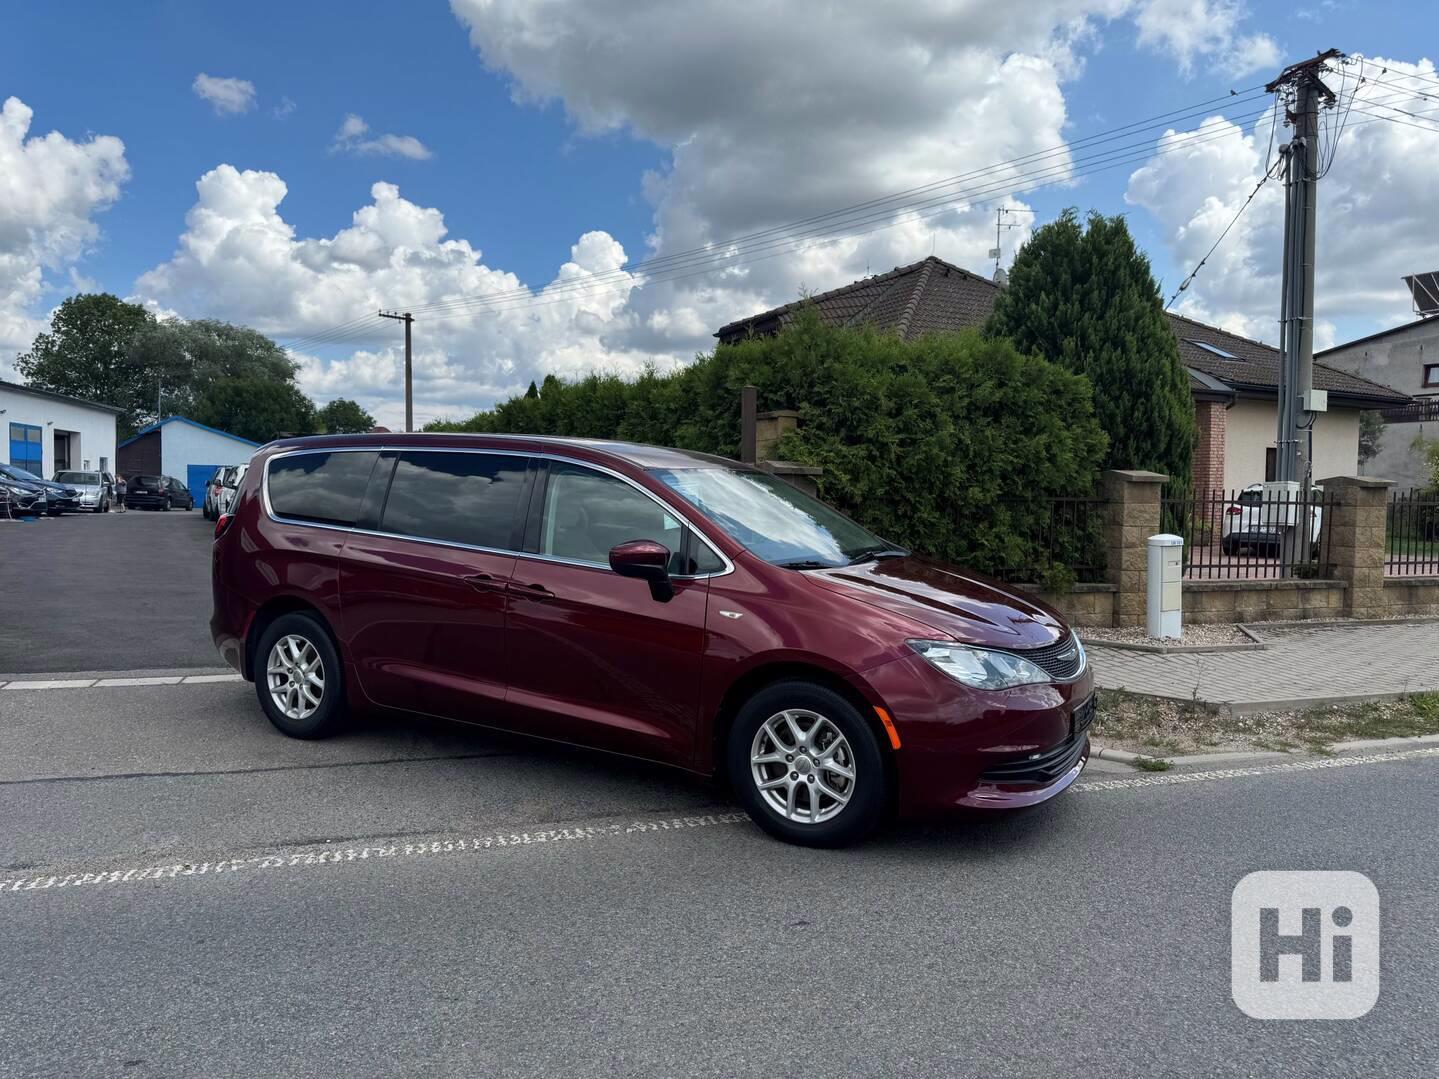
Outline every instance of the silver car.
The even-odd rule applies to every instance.
[[[107,482],[103,473],[96,471],[59,471],[52,476],[52,481],[75,489],[78,494],[79,509],[99,513],[110,511],[113,500],[113,488]]]

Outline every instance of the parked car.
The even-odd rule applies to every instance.
[[[46,501],[45,512],[52,516],[60,516],[64,511],[76,512],[80,506],[78,490],[68,485],[46,480],[26,470],[10,464],[0,464],[0,478],[38,488],[45,493]]]
[[[218,467],[207,482],[205,499],[202,510],[205,519],[213,521],[217,519],[225,507],[227,489],[233,490],[235,474],[238,466],[231,465]]]
[[[247,462],[232,467],[222,490],[221,501],[221,512],[229,512],[238,491],[249,468],[249,463]]]
[[[187,511],[194,508],[193,496],[184,482],[174,477],[159,475],[138,475],[128,478],[125,505],[128,509],[143,508],[169,510],[173,508],[182,508]]]
[[[113,488],[106,481],[103,473],[90,471],[64,471],[55,473],[53,481],[74,488],[78,496],[78,509],[97,513],[110,512],[113,496]]]
[[[13,479],[0,472],[0,515],[7,518],[44,515],[47,511],[47,500],[45,490],[33,484]]]
[[[1232,556],[1247,550],[1255,554],[1278,557],[1284,530],[1282,514],[1289,513],[1289,507],[1274,499],[1264,500],[1262,483],[1246,486],[1237,497],[1237,501],[1226,507],[1223,525],[1221,546],[1224,554]],[[1322,524],[1322,488],[1311,488],[1310,500],[1296,507],[1295,512],[1309,515],[1311,552],[1317,558]]]
[[[297,738],[319,738],[339,730],[351,708],[403,709],[641,757],[729,780],[753,820],[776,837],[831,847],[860,839],[889,814],[1032,806],[1073,784],[1088,759],[1094,685],[1080,641],[1052,608],[957,567],[909,554],[767,472],[708,455],[622,443],[474,435],[345,435],[285,440],[258,451],[234,504],[214,527],[212,636],[224,660],[255,683],[260,706],[277,729]]]

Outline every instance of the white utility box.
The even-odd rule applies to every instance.
[[[1147,538],[1147,635],[1153,638],[1182,638],[1182,625],[1183,540],[1179,535],[1159,534]]]
[[[1294,527],[1298,522],[1298,504],[1300,500],[1300,485],[1298,481],[1265,481],[1262,486],[1262,504],[1260,518],[1262,524],[1272,527]]]

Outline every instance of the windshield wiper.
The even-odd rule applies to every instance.
[[[885,547],[873,547],[863,549],[855,554],[850,560],[848,564],[852,566],[872,560],[907,557],[910,552],[904,549]]]

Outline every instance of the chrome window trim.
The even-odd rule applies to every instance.
[[[673,575],[674,580],[703,580],[727,575],[735,570],[733,562],[684,514],[622,473],[606,466],[556,453],[523,451],[488,447],[420,447],[397,445],[376,446],[305,447],[280,451],[266,459],[261,485],[261,499],[266,515],[275,522],[293,526],[320,528],[379,538],[408,540],[437,546],[598,570],[614,574],[608,564],[570,559],[537,553],[486,547],[439,539],[285,517],[275,513],[270,500],[269,486],[271,463],[282,458],[307,454],[347,452],[384,453],[457,453],[484,454],[556,461],[598,471],[619,480],[650,499],[685,526],[721,560],[724,568],[707,574]]]

